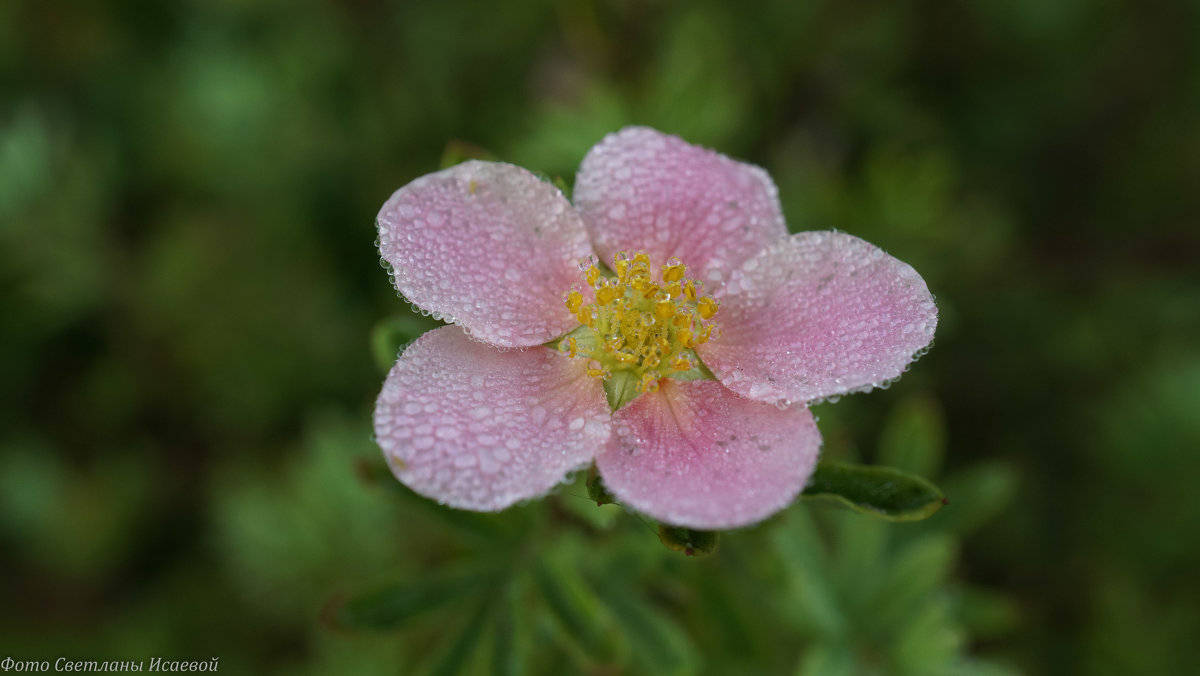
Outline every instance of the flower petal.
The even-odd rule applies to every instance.
[[[691,275],[710,283],[721,281],[728,270],[787,234],[776,188],[766,171],[649,128],[631,127],[609,135],[589,151],[579,170],[573,195],[599,253],[607,263],[618,250],[645,250],[657,265],[675,255],[691,268]]]
[[[803,488],[814,467],[820,446],[820,434],[809,410],[799,406],[781,410],[773,405],[743,399],[714,381],[665,381],[658,392],[645,394],[614,415],[615,430],[604,452],[597,457],[597,465],[608,488],[624,503],[660,521],[677,526],[706,530],[735,528],[759,521],[788,505]]]
[[[503,347],[524,347],[543,344],[579,325],[561,303],[561,293],[580,279],[578,260],[592,252],[587,235],[579,216],[558,189],[522,168],[502,163],[471,161],[416,179],[393,194],[378,214],[379,244],[382,257],[392,266],[397,289],[416,305],[442,319],[460,324],[478,339]]]
[[[606,442],[610,434],[609,412],[601,385],[585,375],[585,365],[540,347],[522,351],[501,351],[470,339],[459,327],[442,327],[422,335],[405,351],[391,371],[376,404],[374,422],[376,437],[395,475],[416,492],[454,507],[491,512],[542,494],[558,484],[568,472],[588,463]]]
[[[835,395],[872,389],[898,377],[933,337],[937,322],[937,309],[922,277],[910,266],[857,237],[837,232],[806,232],[791,237],[746,261],[732,276],[716,318],[722,335],[697,349],[699,356],[724,385],[742,395],[756,400],[809,402]]]

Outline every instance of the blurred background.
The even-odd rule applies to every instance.
[[[672,0],[460,2],[217,0],[73,2],[0,2],[0,292],[0,655],[23,659],[213,659],[229,673],[1183,674],[1195,669],[1200,631],[1200,227],[1200,6],[1179,0],[765,1]],[[934,348],[893,388],[818,407],[828,457],[901,466],[937,480],[952,502],[926,522],[900,525],[801,502],[757,528],[726,534],[714,555],[692,560],[666,549],[640,517],[588,502],[578,480],[547,500],[484,517],[444,510],[379,475],[369,413],[396,345],[433,326],[396,296],[374,250],[374,215],[391,191],[457,155],[482,151],[571,183],[580,159],[607,131],[644,123],[764,167],[774,176],[792,230],[837,228],[876,243],[923,273],[943,313]]]

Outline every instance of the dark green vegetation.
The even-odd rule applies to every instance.
[[[0,655],[23,659],[212,659],[229,673],[744,673],[875,674],[998,673],[1179,674],[1195,670],[1200,619],[1200,264],[1200,8],[1191,0],[834,2],[816,1],[423,2],[250,0],[67,2],[9,0],[0,4],[0,568]],[[395,297],[372,246],[374,213],[394,188],[475,147],[569,183],[582,154],[605,133],[630,123],[648,124],[766,167],[776,180],[793,230],[838,228],[875,242],[923,273],[943,312],[935,346],[891,389],[818,407],[828,460],[892,465],[934,479],[951,503],[921,523],[891,523],[845,509],[802,502],[756,529],[724,534],[715,554],[691,558],[667,549],[641,519],[588,499],[583,476],[555,497],[493,516],[447,511],[378,476],[368,414],[383,377],[373,355],[432,326]]]

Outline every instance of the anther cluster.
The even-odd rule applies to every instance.
[[[649,256],[643,252],[616,252],[611,271],[602,271],[594,254],[578,261],[583,280],[595,301],[588,304],[583,285],[577,285],[562,294],[566,307],[583,326],[559,341],[558,350],[569,357],[588,359],[588,375],[607,380],[617,371],[634,372],[638,392],[655,392],[660,379],[697,368],[694,347],[718,336],[720,331],[710,321],[719,308],[714,298],[700,295],[703,282],[685,277],[686,267],[678,258],[671,257],[661,269],[658,282],[653,277]]]

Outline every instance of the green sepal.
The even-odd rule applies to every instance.
[[[558,351],[560,343],[568,338],[575,337],[579,350],[584,353],[590,352],[599,347],[598,342],[598,338],[594,330],[585,325],[580,325],[571,331],[555,339],[544,344],[545,347]]]
[[[558,188],[565,198],[569,201],[572,199],[572,186],[567,184],[566,180],[562,177],[556,175],[551,182]]]
[[[691,357],[692,361],[696,366],[686,371],[676,372],[669,373],[666,377],[681,381],[708,380],[716,380],[715,375],[703,363],[694,351],[689,349],[680,353]]]
[[[635,399],[641,393],[638,389],[639,378],[633,371],[617,371],[612,373],[611,377],[603,381],[604,390],[611,410],[615,412]]]
[[[607,488],[594,463],[589,469],[586,482],[587,489],[589,497],[599,506],[616,503],[616,499],[613,495]]]
[[[659,524],[658,535],[661,541],[668,549],[681,552],[688,556],[707,556],[716,551],[719,543],[719,532],[696,530]]]
[[[927,518],[947,503],[942,491],[926,479],[891,467],[857,465],[833,462],[821,462],[817,467],[801,495],[805,498],[833,500],[861,513],[869,514],[891,521],[917,521]]]

